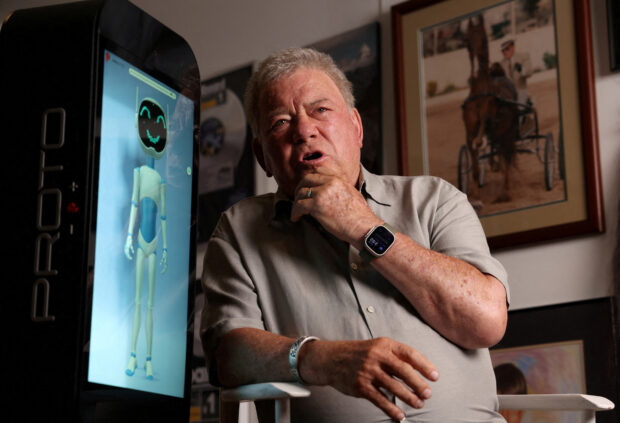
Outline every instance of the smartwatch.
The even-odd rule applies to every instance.
[[[360,254],[365,261],[369,261],[374,258],[383,256],[393,244],[395,239],[395,229],[385,223],[383,225],[379,225],[374,227],[368,232],[364,238],[364,247]]]

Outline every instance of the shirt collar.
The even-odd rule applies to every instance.
[[[392,198],[388,196],[388,192],[382,179],[378,176],[368,171],[362,166],[361,176],[362,180],[361,187],[361,191],[365,198],[370,199],[376,203],[385,206],[391,206]]]

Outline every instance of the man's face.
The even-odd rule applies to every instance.
[[[503,55],[505,59],[510,59],[514,55],[515,47],[513,43],[502,50]]]
[[[259,99],[258,129],[259,133],[253,144],[255,154],[259,162],[268,175],[273,175],[281,191],[292,197],[296,187],[305,174],[311,173],[320,167],[356,185],[360,170],[360,150],[362,146],[363,134],[361,120],[357,110],[348,108],[340,92],[332,79],[320,70],[306,68],[302,68],[270,84],[263,90]]]

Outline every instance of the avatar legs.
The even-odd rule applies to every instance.
[[[141,324],[141,305],[142,283],[144,275],[144,253],[141,248],[138,247],[136,257],[136,272],[135,289],[134,312],[133,326],[132,331],[131,352],[129,362],[125,373],[130,376],[133,376],[137,363],[136,355],[137,341]]]
[[[154,297],[156,273],[156,257],[154,253],[148,256],[148,295],[146,315],[146,326],[145,324],[147,347],[146,370],[146,375],[148,379],[153,379],[153,373],[151,360],[153,333],[153,311]]]

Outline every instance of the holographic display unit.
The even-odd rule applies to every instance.
[[[2,320],[9,328],[3,343],[8,351],[2,367],[9,370],[3,385],[11,392],[8,421],[156,421],[189,421],[189,361],[193,331],[191,288],[195,279],[195,207],[197,172],[199,77],[195,57],[185,40],[126,0],[87,1],[14,11],[0,27],[1,110],[4,143],[3,192],[10,205],[6,222],[9,234],[4,255],[5,289],[2,298]]]

